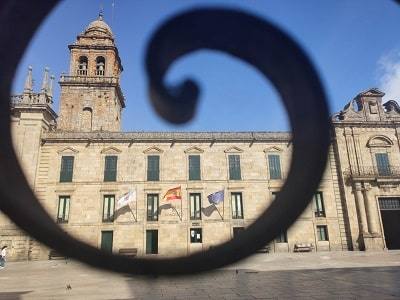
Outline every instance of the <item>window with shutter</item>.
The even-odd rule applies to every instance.
[[[106,156],[105,159],[104,177],[104,181],[109,182],[116,181],[117,173],[117,156]]]
[[[314,196],[314,202],[315,210],[314,208],[315,217],[325,217],[325,212],[323,199],[322,192],[317,192]]]
[[[240,156],[238,155],[230,155],[228,156],[229,164],[229,179],[232,180],[240,180],[241,178],[240,160]]]
[[[318,225],[317,228],[317,236],[319,241],[328,241],[329,239],[328,234],[328,230],[326,225]]]
[[[232,215],[232,219],[243,219],[243,208],[242,197],[242,193],[234,192],[236,193],[231,193],[231,197]]]
[[[148,156],[147,175],[147,180],[150,181],[159,181],[159,156],[157,155],[150,155]]]
[[[268,155],[269,169],[270,175],[270,179],[282,179],[280,161],[280,157],[281,156],[273,154],[275,155]]]
[[[114,220],[115,202],[115,195],[105,195],[103,199],[103,222],[113,222]]]
[[[60,196],[59,199],[58,206],[57,223],[67,223],[69,218],[70,197],[71,196]]]
[[[190,219],[193,220],[200,220],[201,218],[201,194],[199,193],[190,193],[189,197],[190,199]]]
[[[73,173],[74,157],[72,156],[62,156],[61,160],[60,177],[60,182],[72,182]]]
[[[288,232],[284,231],[282,232],[277,236],[275,240],[277,244],[278,243],[287,243],[287,233]]]
[[[387,176],[391,174],[390,169],[388,154],[386,153],[376,153],[375,155],[376,159],[378,174],[382,176]]]
[[[158,219],[159,198],[159,195],[157,194],[147,194],[147,221],[157,221]]]
[[[201,179],[200,170],[200,155],[189,155],[189,180],[199,180]]]

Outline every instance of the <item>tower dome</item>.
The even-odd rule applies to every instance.
[[[100,12],[98,18],[90,23],[86,29],[85,31],[85,35],[90,36],[98,36],[105,35],[109,37],[112,37],[113,35],[112,31],[109,25],[104,21],[102,12]]]

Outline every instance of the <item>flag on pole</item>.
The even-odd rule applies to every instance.
[[[122,196],[120,199],[118,199],[116,207],[117,210],[123,207],[128,205],[133,202],[136,201],[136,190],[132,190]]]
[[[176,200],[182,200],[181,187],[179,186],[180,187],[173,188],[168,190],[164,196],[163,199],[167,201]]]
[[[224,201],[224,190],[220,190],[222,191],[218,191],[207,196],[208,200],[210,204],[219,204],[219,203]]]

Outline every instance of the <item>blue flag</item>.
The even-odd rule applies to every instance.
[[[216,192],[207,196],[208,200],[211,204],[217,204],[224,201],[224,190],[223,190]]]

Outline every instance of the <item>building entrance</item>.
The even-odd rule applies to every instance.
[[[382,221],[385,237],[386,247],[389,249],[400,249],[400,197],[392,197],[388,198],[379,198],[379,205],[381,213]]]
[[[111,253],[113,248],[113,231],[102,231],[101,238],[101,250],[105,251],[106,252]]]

